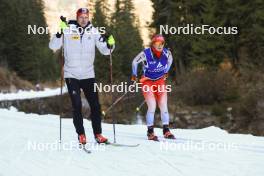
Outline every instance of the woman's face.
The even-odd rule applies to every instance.
[[[154,41],[153,46],[157,51],[161,52],[163,50],[164,46],[164,42],[155,42]]]

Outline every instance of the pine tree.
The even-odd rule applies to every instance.
[[[95,12],[93,17],[92,22],[94,26],[99,28],[104,26],[106,33],[108,29],[109,31],[109,25],[110,17],[108,12],[110,11],[109,9],[108,0],[97,0],[95,3]],[[97,79],[101,82],[107,82],[109,79],[109,56],[106,56],[102,55],[97,49],[95,59],[95,70]]]
[[[216,27],[238,27],[238,34],[234,35],[211,35],[207,34],[203,35],[167,35],[166,37],[169,45],[173,50],[173,54],[176,58],[176,62],[177,70],[181,72],[186,69],[200,65],[212,68],[216,68],[225,56],[230,57],[236,67],[241,64],[246,65],[263,65],[263,46],[264,20],[263,16],[264,2],[260,0],[247,1],[233,0],[235,1],[222,0],[224,1],[194,0],[169,1],[161,0],[152,0],[154,10],[152,27],[153,27],[158,31],[160,25],[179,26],[183,26],[189,23],[199,26],[204,24]]]
[[[2,45],[0,53],[1,60],[4,60],[8,65],[8,67],[17,72],[19,76],[25,79],[36,82],[44,80],[52,80],[56,78],[58,72],[57,70],[56,61],[53,56],[52,51],[48,49],[49,36],[46,34],[39,35],[41,34],[32,35],[34,34],[28,34],[28,25],[33,25],[45,27],[47,26],[45,20],[43,11],[44,7],[42,0],[27,0],[23,1],[15,0],[11,0],[9,1],[5,1],[0,3],[0,10],[2,14],[0,18],[2,25],[0,33],[3,43],[2,41],[0,45]]]
[[[134,13],[134,8],[133,4],[131,0],[116,0],[115,11],[112,15],[111,24],[111,28],[116,39],[116,48],[113,54],[114,59],[113,62],[116,68],[114,74],[116,79],[121,79],[128,80],[131,75],[131,64],[133,59],[142,49],[143,42],[141,38],[135,14]]]

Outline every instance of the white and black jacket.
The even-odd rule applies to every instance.
[[[64,37],[60,37],[54,35],[49,44],[49,48],[55,51],[56,50],[60,49],[63,44],[64,50],[64,56],[65,60],[64,65],[64,78],[71,78],[82,79],[95,78],[94,66],[95,52],[95,47],[97,47],[101,54],[106,55],[110,55],[110,50],[107,46],[106,40],[102,37],[97,28],[93,27],[91,23],[88,24],[86,29],[88,29],[87,32],[82,33],[78,32],[78,26],[75,22],[75,24],[70,24],[70,28],[64,29]]]

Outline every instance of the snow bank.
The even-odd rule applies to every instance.
[[[16,93],[0,93],[0,101],[11,100],[31,99],[36,98],[40,98],[53,96],[60,95],[60,88],[53,89],[47,88],[46,88],[42,91],[36,91],[32,90],[28,91],[20,90]],[[63,89],[63,93],[66,93],[67,90],[65,86]]]

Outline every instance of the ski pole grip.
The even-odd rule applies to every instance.
[[[61,21],[66,22],[66,17],[60,16]]]

